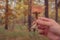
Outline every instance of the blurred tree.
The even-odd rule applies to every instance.
[[[32,8],[31,10],[32,6],[32,0],[28,0],[29,4],[28,2],[28,28],[30,32],[31,30],[31,21],[32,21],[31,17],[32,11],[31,13]]]
[[[49,14],[48,10],[49,12],[48,8],[49,10],[48,5],[48,0],[45,0],[45,17],[49,18],[47,17],[49,17],[48,12]]]
[[[56,13],[55,17],[56,19],[54,20],[58,21],[58,5],[57,0],[55,0],[55,13]]]
[[[5,18],[5,28],[7,31],[8,27],[8,0],[6,0],[6,7]]]

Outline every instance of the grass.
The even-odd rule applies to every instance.
[[[15,40],[48,40],[48,38],[46,37],[42,37],[44,36],[39,35],[37,31],[35,32],[29,32],[26,26],[16,26],[14,31],[10,32],[5,30],[2,26],[2,28],[0,28],[0,33],[1,35],[2,33],[2,38],[1,38],[0,39],[2,40],[6,40],[6,39],[10,40],[14,39]],[[0,34],[0,38],[1,36]],[[16,30],[17,30],[17,31],[16,32]]]

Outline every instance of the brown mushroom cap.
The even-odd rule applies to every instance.
[[[41,6],[37,6],[33,5],[32,8],[32,12],[37,12],[42,13],[44,9],[45,8]]]

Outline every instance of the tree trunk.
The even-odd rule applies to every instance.
[[[57,0],[55,0],[55,10],[56,16],[55,17],[56,19],[54,20],[58,21],[58,5]]]
[[[5,28],[7,31],[8,27],[8,0],[6,0],[6,7],[5,18]]]
[[[29,0],[29,2],[28,6],[29,4],[28,9],[28,28],[30,32],[31,30],[31,20],[32,22],[31,18],[31,15],[32,11],[31,13],[32,4],[32,0]]]
[[[49,15],[48,12],[49,14],[48,9],[48,0],[45,0],[45,7],[46,5],[45,10],[45,17],[47,17],[48,19]]]

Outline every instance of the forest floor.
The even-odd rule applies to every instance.
[[[37,31],[33,32],[34,31],[29,32],[27,26],[18,25],[20,26],[16,25],[13,31],[9,30],[8,31],[6,30],[2,27],[0,27],[0,40],[48,40],[48,38],[43,36],[39,34],[38,33]]]

